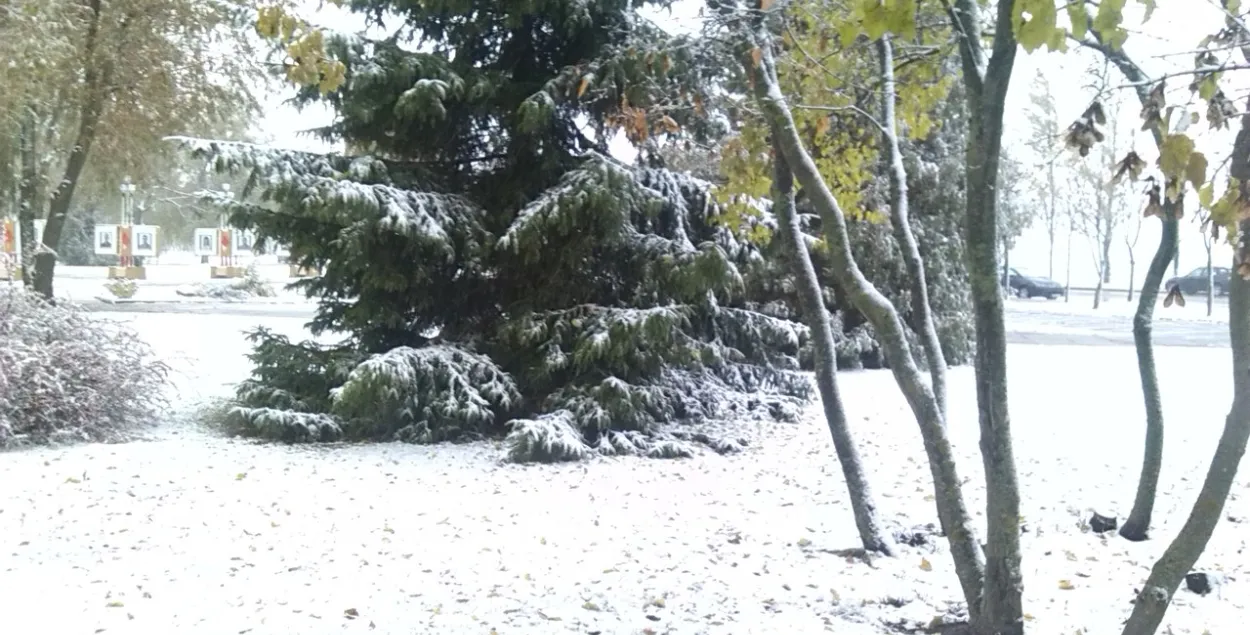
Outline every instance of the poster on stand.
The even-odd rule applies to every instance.
[[[118,255],[118,226],[97,224],[94,228],[94,253],[97,255],[106,255],[113,256]]]
[[[233,246],[233,255],[243,257],[252,257],[255,244],[255,233],[250,230],[231,229]]]
[[[193,251],[196,256],[213,256],[217,255],[217,228],[195,228],[194,235]]]
[[[133,235],[132,256],[153,257],[157,255],[157,242],[158,226],[148,225],[137,225],[133,227]]]

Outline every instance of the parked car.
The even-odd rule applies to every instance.
[[[1015,296],[1022,298],[1044,297],[1050,301],[1064,294],[1064,287],[1058,283],[1046,277],[1024,275],[1013,268],[1008,270],[1007,285]]]
[[[1187,296],[1205,294],[1207,290],[1208,278],[1207,267],[1203,266],[1196,269],[1183,276],[1170,278],[1164,285],[1164,290],[1169,291],[1174,287],[1179,287],[1180,292]],[[1213,267],[1213,282],[1216,295],[1227,295],[1230,277],[1230,270],[1225,267]]]

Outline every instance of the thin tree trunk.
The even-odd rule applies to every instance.
[[[1207,282],[1206,305],[1206,316],[1211,317],[1213,310],[1213,303],[1215,291],[1214,286],[1214,275],[1212,257],[1212,245],[1210,241],[1206,244],[1207,264]]]
[[[1056,194],[1055,171],[1054,159],[1048,165],[1048,180],[1050,195],[1048,220],[1047,227],[1049,243],[1048,246],[1048,277],[1053,280],[1054,276],[1055,221],[1057,216],[1056,205]]]
[[[1005,295],[1009,295],[1013,292],[1010,286],[1010,249],[1005,240],[1003,243],[1003,266],[1002,270],[1003,274],[1002,280],[1003,288]]]
[[[78,181],[86,165],[87,158],[97,133],[97,128],[104,109],[104,88],[110,74],[109,65],[99,68],[100,61],[96,59],[102,7],[102,0],[88,0],[91,15],[86,34],[83,57],[85,66],[84,81],[85,96],[79,119],[79,128],[62,178],[59,182],[52,197],[42,240],[49,248],[36,255],[33,288],[49,300],[54,298],[53,279],[57,257],[56,252]]]
[[[1024,627],[1022,599],[1023,586],[1020,545],[1020,495],[1013,448],[1008,403],[1006,344],[1003,298],[998,291],[996,249],[998,242],[998,214],[995,189],[1001,148],[1005,103],[1017,49],[1014,33],[1014,0],[998,2],[991,56],[987,59],[982,43],[983,23],[978,0],[956,0],[951,16],[957,27],[969,118],[966,161],[966,258],[971,284],[976,330],[975,378],[981,439],[980,444],[987,489],[987,525],[986,562],[980,614],[972,619],[977,633],[988,635],[1022,635]]]
[[[1146,429],[1143,464],[1132,510],[1120,530],[1120,535],[1128,540],[1140,541],[1148,538],[1161,468],[1164,438],[1164,422],[1152,340],[1153,314],[1161,284],[1169,264],[1176,270],[1179,261],[1178,218],[1183,212],[1183,203],[1169,201],[1165,196],[1163,206],[1162,235],[1141,290],[1134,319],[1133,333],[1146,416]],[[1148,103],[1151,83],[1145,73],[1120,49],[1106,46],[1100,33],[1092,31],[1098,43],[1092,47],[1101,53],[1133,83],[1140,103]],[[1151,132],[1157,147],[1163,143],[1162,132],[1152,127]]]
[[[1127,302],[1132,303],[1135,291],[1135,258],[1130,257],[1129,280],[1127,296]]]
[[[895,109],[896,92],[892,44],[886,34],[878,40],[877,45],[882,81],[882,112],[883,142],[886,147],[889,166],[893,233],[898,243],[911,283],[911,306],[916,329],[928,364],[932,389],[944,419],[946,415],[946,362],[931,309],[925,269],[917,241],[910,225],[907,177],[897,133]]]
[[[32,280],[32,267],[38,248],[38,242],[35,237],[34,223],[39,206],[38,193],[38,147],[36,135],[35,112],[27,106],[21,120],[19,148],[21,170],[19,190],[19,204],[18,215],[19,233],[22,250],[20,265],[22,269],[22,277],[24,285],[30,287]]]
[[[848,489],[853,514],[863,547],[868,551],[893,555],[894,545],[882,527],[880,516],[862,461],[848,426],[844,406],[838,390],[834,338],[818,277],[809,255],[794,207],[793,176],[782,151],[774,150],[775,169],[773,199],[783,240],[788,248],[803,310],[812,335],[815,352],[815,374],[826,420]]]
[[[1065,265],[1066,269],[1065,278],[1065,302],[1070,302],[1071,262],[1071,249],[1072,237],[1074,232],[1074,228],[1070,220],[1066,244],[1066,261]]]
[[[755,98],[770,126],[775,142],[820,215],[836,281],[856,308],[870,321],[879,336],[892,372],[920,427],[935,485],[935,500],[940,522],[949,542],[957,573],[972,613],[978,613],[983,584],[983,554],[963,499],[961,482],[947,435],[945,420],[931,388],[924,379],[911,353],[898,312],[864,276],[852,255],[844,214],[803,145],[787,103],[777,81],[771,41],[767,32],[762,29],[751,38],[760,60],[757,64],[751,51],[743,51],[744,68],[753,77]]]
[[[1093,309],[1097,310],[1100,306],[1101,299],[1103,292],[1104,277],[1103,276],[1103,268],[1105,265],[1105,261],[1099,263],[1099,270],[1098,279],[1095,290],[1095,296],[1093,300]]]
[[[1114,226],[1109,217],[1106,223],[1106,231],[1103,240],[1101,257],[1103,262],[1102,271],[1102,283],[1107,284],[1111,283],[1110,254],[1112,241],[1114,233]],[[1108,213],[1110,214],[1111,210],[1114,205],[1114,196],[1109,200],[1109,206]]]
[[[1153,315],[1163,278],[1174,255],[1178,237],[1178,224],[1174,217],[1180,210],[1176,203],[1165,201],[1160,243],[1148,269],[1139,298],[1133,324],[1133,333],[1146,417],[1146,430],[1143,462],[1133,506],[1119,533],[1123,537],[1131,541],[1142,541],[1148,539],[1163,457],[1164,427],[1160,387],[1158,382],[1152,342]]]
[[[1250,283],[1234,273],[1229,282],[1230,308],[1229,328],[1233,360],[1234,392],[1233,402],[1202,487],[1185,524],[1155,564],[1135,602],[1133,610],[1122,631],[1123,635],[1151,635],[1157,631],[1177,589],[1205,549],[1221,517],[1250,437]],[[1250,222],[1243,221],[1240,228],[1241,240],[1245,241],[1250,228]],[[1246,259],[1244,245],[1239,256]],[[1234,272],[1238,263],[1233,262]]]

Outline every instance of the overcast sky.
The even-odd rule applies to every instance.
[[[1039,161],[1022,145],[1029,132],[1028,120],[1029,96],[1039,72],[1046,76],[1056,97],[1061,119],[1065,123],[1079,116],[1095,95],[1087,68],[1103,62],[1097,55],[1087,51],[1065,55],[1042,52],[1026,54],[1022,51],[1017,55],[1008,102],[1004,140],[1006,150],[1031,165]],[[1213,0],[1163,0],[1149,21],[1142,24],[1140,9],[1134,2],[1126,9],[1126,24],[1136,25],[1125,48],[1151,76],[1193,68],[1192,51],[1205,35],[1218,31],[1223,17]],[[339,150],[299,133],[331,122],[334,114],[321,106],[299,112],[281,103],[289,93],[272,95],[260,129],[269,142],[287,148],[320,151]],[[1046,275],[1048,267],[1048,240],[1040,218],[1022,237],[1011,255],[1011,264],[1028,273]],[[1073,286],[1092,286],[1097,277],[1092,243],[1078,233],[1071,238],[1071,277]],[[670,12],[653,12],[652,18],[671,31],[692,31],[698,29],[701,0],[679,0]],[[1121,288],[1128,284],[1129,251],[1124,239],[1135,234],[1139,224],[1134,217],[1116,233],[1111,261],[1112,287]],[[1205,264],[1206,255],[1198,225],[1186,219],[1181,228],[1181,273]],[[1139,125],[1137,97],[1123,86],[1125,80],[1113,70],[1113,98],[1121,103],[1120,137],[1126,140]],[[1135,252],[1138,265],[1134,282],[1139,285],[1159,240],[1160,227],[1156,218],[1141,223]],[[1205,119],[1188,132],[1197,133],[1199,148],[1207,150],[1213,166],[1223,161],[1231,147],[1232,133],[1209,134]],[[311,16],[316,23],[351,33],[365,28],[363,18],[328,5]],[[1054,277],[1061,283],[1065,281],[1068,235],[1065,221],[1055,242]],[[1148,134],[1136,133],[1133,146],[1141,156],[1152,163],[1157,155]],[[635,154],[622,137],[612,144],[613,153],[627,161]],[[1217,266],[1227,266],[1232,251],[1222,244],[1213,253]],[[1144,201],[1135,186],[1128,200],[1136,215]],[[1245,90],[1231,91],[1232,81],[1224,80],[1226,93],[1240,104],[1244,100]],[[1170,89],[1183,89],[1190,80],[1181,76],[1169,82]],[[1248,86],[1250,82],[1240,81],[1238,87]]]

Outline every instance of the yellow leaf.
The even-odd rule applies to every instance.
[[[1084,38],[1088,31],[1089,25],[1089,16],[1086,8],[1084,2],[1069,2],[1067,5],[1067,11],[1071,27],[1072,35],[1079,40]]]
[[[762,58],[762,48],[756,47],[751,50],[751,55],[753,66],[758,68],[761,62]]]
[[[676,133],[680,131],[680,127],[677,122],[667,115],[663,115],[661,122],[665,129],[669,133]]]
[[[927,572],[932,570],[932,565],[927,559],[922,557],[920,564],[920,569]]]
[[[1160,147],[1159,167],[1169,179],[1180,177],[1186,171],[1191,155],[1194,151],[1194,142],[1185,134],[1170,134],[1165,137]]]
[[[1190,181],[1195,189],[1200,189],[1206,182],[1207,176],[1208,162],[1204,154],[1200,152],[1191,152],[1188,163],[1186,167],[1186,179]]]
[[[590,83],[591,79],[591,75],[586,75],[581,78],[579,83],[577,91],[577,95],[579,98],[583,96],[587,89]]]
[[[1072,582],[1066,579],[1060,579],[1058,585],[1059,589],[1064,590],[1071,590],[1076,589]]]

